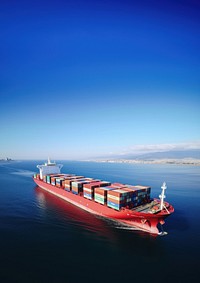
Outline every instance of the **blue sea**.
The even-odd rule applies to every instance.
[[[121,226],[93,215],[73,206],[42,190],[36,186],[31,177],[37,170],[36,165],[44,161],[14,161],[0,163],[0,282],[33,283],[74,283],[107,282],[111,283],[132,282],[200,282],[199,268],[200,264],[200,167],[190,166],[138,164],[127,164],[63,161],[63,172],[87,176],[109,181],[136,185],[138,184],[152,186],[152,197],[156,197],[160,194],[163,181],[167,181],[166,200],[176,208],[174,214],[167,218],[164,229],[169,235],[155,237],[146,233],[131,229],[125,229]]]

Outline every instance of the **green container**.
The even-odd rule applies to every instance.
[[[101,204],[105,204],[105,200],[104,199],[96,198],[95,197],[95,201]]]
[[[99,200],[104,201],[106,199],[102,196],[103,197],[97,196],[95,195],[95,200]]]

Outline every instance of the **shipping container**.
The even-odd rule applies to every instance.
[[[46,179],[47,183],[51,184],[51,178],[58,177],[62,174],[50,174],[46,176]]]
[[[57,187],[61,188],[62,186],[62,182],[66,180],[64,179],[67,177],[62,178],[64,177],[57,177],[55,181]]]
[[[108,191],[108,195],[110,196],[114,196],[122,198],[129,195],[129,192],[125,190],[121,189],[118,189],[114,190]]]
[[[112,183],[111,185],[112,187],[121,188],[125,187],[125,185],[120,183]]]
[[[46,182],[47,178],[46,180],[47,176],[45,175],[43,176],[43,180],[46,184]]]
[[[106,202],[106,198],[103,196],[96,194],[95,195],[94,200],[99,203],[101,204],[105,204]]]
[[[96,187],[94,191],[94,200],[99,203],[104,204],[108,203],[107,202],[107,192],[111,190],[114,190],[114,188],[106,187]]]
[[[86,195],[89,194],[91,195],[91,198],[89,199],[94,199],[94,189],[98,187],[105,186],[106,186],[107,182],[109,185],[109,182],[103,181],[96,181],[95,179],[95,181],[88,184],[84,184],[83,187],[83,192],[86,192]]]
[[[150,192],[150,187],[146,187],[145,189],[140,187],[132,186],[133,187],[125,188],[124,189],[124,190],[128,190],[132,191],[131,198],[133,206],[134,207],[138,205],[144,204],[150,201],[150,195],[149,190]]]
[[[86,178],[82,179],[74,180],[71,184],[71,188],[73,193],[78,194],[83,192],[83,186],[87,184],[89,184],[93,182],[93,179],[91,178]]]
[[[84,191],[83,194],[84,198],[86,198],[92,200],[92,194],[91,194],[88,192]]]
[[[107,201],[107,206],[116,210],[120,210],[124,205],[125,204],[117,204],[111,201]]]
[[[109,191],[108,190],[107,199],[107,206],[118,210],[122,208],[123,207],[129,207],[133,206],[132,203],[132,198],[133,192],[130,190],[123,188],[124,189],[120,189]]]
[[[143,191],[145,191],[150,194],[151,191],[151,187],[147,186],[135,185],[137,186],[133,186],[137,189]]]

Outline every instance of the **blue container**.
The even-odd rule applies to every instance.
[[[113,202],[109,201],[107,202],[107,206],[115,209],[118,210],[122,207],[123,207],[123,204],[117,204]]]
[[[86,193],[84,191],[84,197],[90,199],[92,199],[92,194]]]

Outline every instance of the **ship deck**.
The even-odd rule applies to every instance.
[[[141,205],[131,209],[132,210],[137,212],[148,213],[153,213],[152,210],[152,208],[157,205],[158,205],[158,202],[155,200],[154,200],[149,203]],[[160,210],[159,208],[156,212],[160,211]]]

